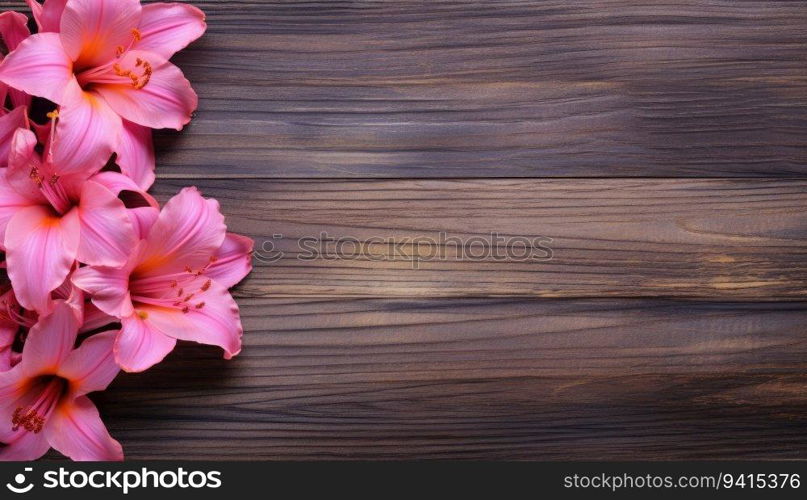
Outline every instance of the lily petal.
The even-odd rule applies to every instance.
[[[252,253],[254,245],[254,241],[250,238],[233,233],[227,233],[226,237],[222,245],[216,253],[216,260],[205,270],[204,275],[213,279],[218,283],[226,288],[231,288],[241,281],[252,269]]]
[[[30,35],[30,32],[27,25],[27,16],[13,11],[7,11],[0,14],[0,35],[8,51],[12,51],[18,47],[20,43]],[[13,107],[23,106],[27,108],[31,103],[31,96],[19,90],[10,87],[6,89],[10,96]],[[4,98],[0,102],[6,102]],[[5,156],[0,156],[0,158],[5,158]]]
[[[2,331],[0,331],[0,372],[4,372],[11,369],[11,345],[14,341],[14,336],[17,332],[17,328],[11,329],[7,326],[3,326]]]
[[[151,76],[146,85],[141,88],[134,86],[129,82],[96,84],[95,89],[120,116],[134,123],[151,128],[169,128],[180,130],[190,121],[191,115],[198,105],[198,97],[180,69],[161,56],[147,51],[131,50],[120,58],[119,63],[122,68],[137,68],[137,60],[149,62],[151,69]]]
[[[93,177],[92,180],[105,186],[117,196],[123,200],[132,224],[139,239],[144,239],[148,234],[152,225],[156,222],[160,212],[159,205],[156,200],[128,176],[115,172],[101,172]],[[135,204],[130,204],[130,198],[134,198]],[[134,197],[126,196],[133,193]]]
[[[27,309],[42,312],[50,309],[50,292],[62,284],[73,266],[77,253],[79,244],[80,224],[77,211],[72,210],[62,217],[57,217],[48,209],[42,206],[31,206],[20,210],[9,220],[5,236],[5,246],[7,250],[8,273],[20,304]]]
[[[151,129],[128,121],[124,120],[119,144],[116,149],[117,155],[116,163],[121,167],[121,171],[130,178],[143,190],[148,190],[152,185],[155,179],[155,159]]]
[[[4,245],[6,230],[9,220],[22,209],[32,205],[30,199],[19,194],[9,182],[7,178],[8,174],[8,169],[0,169],[0,243],[0,249],[6,250]]]
[[[70,402],[65,403],[54,411],[46,426],[44,433],[48,442],[53,448],[74,461],[123,461],[123,452],[120,443],[111,437],[102,421],[95,405],[85,396],[81,396]]]
[[[118,318],[122,318],[132,314],[133,308],[129,290],[129,270],[125,268],[97,267],[83,267],[73,273],[72,280],[75,285],[91,295],[93,304],[105,313]]]
[[[212,281],[208,286],[208,290],[198,296],[185,312],[178,309],[144,306],[143,310],[147,316],[144,322],[153,329],[180,340],[194,341],[203,344],[219,346],[225,351],[224,359],[230,359],[241,351],[241,339],[243,332],[238,306],[226,288]]]
[[[20,436],[21,432],[12,430],[12,426],[6,424],[10,423],[15,409],[19,407],[25,408],[30,406],[30,403],[34,402],[37,395],[28,389],[24,375],[18,366],[11,370],[0,372],[0,441],[7,444]]]
[[[27,16],[13,11],[0,12],[0,34],[6,47],[9,51],[13,51],[24,39],[31,35],[27,25]]]
[[[149,234],[151,228],[158,218],[160,213],[159,210],[152,207],[139,207],[128,210],[133,225],[140,238],[143,239]]]
[[[17,322],[7,317],[9,315],[2,315],[4,316],[0,321],[0,373],[9,370],[12,366],[11,359],[12,347],[18,333],[20,326]],[[18,307],[14,295],[13,290],[9,290],[0,297],[0,301],[4,301],[5,307],[10,308]]]
[[[40,32],[58,32],[60,29],[60,22],[65,5],[68,0],[46,0],[41,4],[35,0],[25,0],[31,10]]]
[[[92,177],[92,180],[104,186],[117,196],[123,200],[127,208],[131,208],[147,206],[159,210],[159,204],[147,191],[143,189],[132,179],[128,176],[114,171],[103,171]],[[136,196],[132,199],[124,193],[128,191],[133,192]],[[138,202],[130,205],[130,201]]]
[[[136,233],[123,202],[114,195],[111,191],[101,184],[89,180],[83,185],[78,211],[81,224],[81,234],[77,257],[80,262],[90,265],[99,266],[121,266],[127,262],[130,253],[138,241]]]
[[[116,317],[111,316],[97,308],[92,302],[84,303],[84,321],[79,330],[79,334],[86,333],[110,325],[119,321]]]
[[[55,301],[52,312],[40,318],[30,331],[23,348],[23,361],[18,367],[27,378],[44,373],[54,374],[58,373],[60,365],[67,359],[74,347],[80,322],[72,308],[63,301]]]
[[[84,313],[85,307],[84,292],[73,284],[69,276],[64,282],[51,293],[51,296],[54,301],[64,301],[68,306],[72,308],[74,313],[78,319],[80,325],[84,320]]]
[[[53,163],[57,174],[62,175],[86,171],[87,176],[99,170],[106,164],[119,141],[122,133],[122,122],[119,116],[98,96],[91,92],[86,92],[81,89],[76,81],[72,80],[65,90],[63,104],[60,108],[53,147]]]
[[[183,189],[166,203],[157,220],[152,227],[146,242],[137,270],[141,276],[154,276],[166,274],[182,273],[187,267],[194,268],[207,265],[223,243],[226,232],[224,218],[219,209],[219,204],[215,199],[204,199],[196,188],[191,187]]]
[[[141,372],[162,361],[174,348],[176,344],[176,340],[150,327],[137,313],[122,320],[122,329],[115,342],[115,353],[116,361],[125,372]]]
[[[34,433],[21,430],[8,440],[3,440],[7,445],[0,450],[0,461],[31,461],[39,459],[49,450],[50,446],[43,433]]]
[[[44,124],[39,124],[30,120],[29,124],[35,133],[40,143],[45,144],[49,142],[53,121],[49,121]]]
[[[120,370],[114,358],[113,347],[119,331],[109,331],[93,335],[83,341],[79,348],[71,352],[59,370],[59,375],[71,381],[71,387],[77,396],[81,396],[91,392],[105,390],[118,374]]]
[[[0,349],[0,372],[7,371],[12,367],[11,360],[12,351],[10,347],[4,347]]]
[[[10,86],[27,93],[61,104],[67,84],[74,79],[72,71],[72,63],[63,50],[59,36],[55,33],[39,33],[26,38],[18,47],[5,58],[0,66],[0,80]]]
[[[45,198],[32,181],[30,177],[31,168],[40,168],[41,164],[38,154],[34,150],[37,141],[35,135],[30,130],[19,128],[15,132],[10,141],[8,160],[8,167],[0,170],[0,242],[4,242],[7,224],[12,217],[23,208],[34,205],[47,204]],[[4,244],[0,244],[1,248],[5,249]]]
[[[43,166],[39,155],[36,151],[37,139],[34,133],[26,128],[18,128],[13,135],[10,143],[8,159],[8,168],[5,176],[9,186],[20,196],[28,200],[30,204],[48,204],[47,200],[31,177],[31,173],[33,169],[43,172]]]
[[[141,41],[136,44],[136,49],[150,51],[169,59],[176,53],[200,37],[206,31],[205,14],[197,8],[183,3],[155,3],[143,6],[139,29],[142,35]]]
[[[127,47],[134,39],[133,29],[139,25],[141,14],[140,0],[70,0],[65,7],[60,20],[60,36],[65,52],[78,68],[85,68],[99,66],[112,61],[116,56],[118,47]]]
[[[10,112],[0,117],[0,168],[4,167],[8,165],[8,156],[10,151],[13,137],[19,128],[28,129],[27,108],[24,106],[19,106]]]

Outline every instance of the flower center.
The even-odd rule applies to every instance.
[[[70,198],[59,181],[59,176],[55,175],[51,175],[47,180],[43,178],[38,168],[33,166],[29,175],[34,182],[55,211],[60,215],[65,214],[72,206]]]
[[[195,309],[199,310],[205,307],[205,302],[201,299],[203,294],[209,290],[212,285],[212,279],[204,279],[203,275],[211,265],[217,261],[216,256],[211,256],[206,264],[195,271],[189,266],[185,266],[184,272],[147,278],[133,278],[130,287],[132,301],[136,304],[171,308],[180,310],[186,314]],[[136,311],[141,318],[145,319],[149,316],[146,311]]]
[[[53,174],[46,174],[37,166],[33,166],[29,173],[29,177],[34,183],[47,201],[58,215],[62,215],[69,211],[73,206],[75,201],[65,189],[64,185],[60,182],[60,176]],[[45,154],[44,162],[49,164],[52,158],[52,150],[55,139],[56,121],[59,115],[56,109],[47,115],[53,122],[51,126],[49,151]]]
[[[125,67],[123,63],[124,57],[133,47],[135,43],[142,40],[142,33],[134,27],[131,31],[132,38],[128,46],[121,45],[116,47],[116,58],[108,63],[100,66],[86,69],[77,73],[76,77],[80,86],[86,91],[94,84],[130,84],[136,89],[142,89],[148,84],[153,73],[153,67],[149,62],[141,58],[136,58],[133,65]]]
[[[57,376],[44,376],[35,382],[35,386],[40,390],[39,396],[34,403],[26,407],[17,407],[13,413],[11,421],[12,425],[12,431],[17,431],[21,428],[28,432],[38,433],[41,432],[46,422],[67,390],[68,385],[66,380]]]

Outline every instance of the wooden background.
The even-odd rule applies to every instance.
[[[807,2],[770,0],[400,1],[193,1],[209,15],[207,36],[175,58],[200,94],[200,111],[186,131],[157,133],[159,176],[154,192],[162,201],[189,183],[220,200],[231,228],[262,242],[272,240],[287,253],[275,263],[257,261],[253,275],[236,289],[246,329],[244,353],[227,363],[216,349],[186,345],[147,374],[121,376],[111,390],[96,397],[113,434],[122,441],[129,459],[680,459],[807,458]],[[463,238],[497,234],[552,237],[552,261],[446,261],[420,263],[366,259],[300,261],[293,242],[326,231],[333,237],[436,237],[441,231]]]

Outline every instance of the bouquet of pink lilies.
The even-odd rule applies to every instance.
[[[253,240],[228,232],[217,202],[191,187],[182,190],[162,207],[147,192],[156,177],[151,128],[183,129],[197,106],[197,96],[179,68],[169,62],[172,56],[205,33],[205,15],[195,7],[179,3],[140,4],[140,0],[27,0],[37,28],[32,35],[26,15],[11,11],[0,14],[0,36],[4,45],[0,72],[0,246],[5,273],[0,282],[0,460],[35,460],[53,448],[73,460],[122,460],[122,446],[111,437],[87,394],[105,389],[120,371],[141,372],[162,361],[180,339],[222,347],[226,359],[240,353],[242,330],[238,307],[228,290],[250,273]]]

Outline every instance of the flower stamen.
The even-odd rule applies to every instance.
[[[12,418],[12,431],[16,432],[22,426],[27,432],[40,433],[45,423],[45,419],[39,415],[34,409],[23,409],[21,406],[15,409]]]
[[[200,268],[196,270],[189,265],[183,265],[184,272],[173,274],[170,279],[144,278],[138,279],[132,282],[133,287],[132,300],[136,303],[175,308],[186,314],[194,310],[199,310],[204,308],[206,304],[199,296],[212,289],[213,279],[199,279],[200,277],[205,278],[204,274],[218,259],[214,256],[210,256],[208,261]]]
[[[115,51],[117,62],[111,62],[76,74],[79,84],[84,88],[92,84],[121,84],[120,80],[116,77],[127,78],[135,89],[143,89],[149,82],[153,73],[153,67],[149,62],[141,58],[136,58],[135,70],[122,67],[119,61],[126,53],[130,51],[137,42],[141,41],[143,37],[141,32],[134,27],[131,31],[132,39],[128,45],[129,46],[119,45],[115,47]],[[110,68],[114,72],[114,76],[109,73]]]
[[[152,65],[147,61],[138,58],[137,61],[136,67],[142,67],[142,73],[139,74],[130,69],[124,69],[119,63],[115,63],[111,66],[117,76],[130,79],[132,86],[139,90],[145,87],[149,82],[153,73]]]
[[[32,167],[29,176],[40,189],[43,185],[43,179],[41,176],[37,167]]]
[[[32,432],[36,434],[42,431],[46,421],[56,407],[63,394],[66,387],[64,379],[57,377],[53,377],[46,384],[38,398],[30,407],[17,407],[14,412],[11,419],[12,427],[12,431],[17,431],[21,428],[28,432]]]

